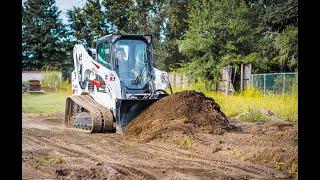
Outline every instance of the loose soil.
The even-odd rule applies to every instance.
[[[167,140],[168,138],[172,139],[173,135],[181,134],[178,136],[192,136],[197,133],[202,132],[206,132],[210,134],[222,134],[227,131],[236,130],[240,129],[229,124],[226,115],[220,110],[220,106],[211,98],[206,97],[203,93],[194,91],[183,91],[163,98],[150,106],[143,112],[126,126],[125,133],[125,137],[141,139],[145,141],[156,140]]]
[[[205,97],[201,94],[193,92],[185,92],[167,97],[157,102],[133,121],[129,125],[125,132],[125,136],[118,134],[90,134],[80,130],[63,127],[63,113],[59,113],[48,116],[39,114],[34,115],[28,114],[22,114],[22,155],[23,179],[297,179],[298,157],[298,146],[297,139],[298,129],[296,124],[281,121],[257,123],[247,122],[231,119],[227,120],[217,104],[211,99]],[[139,122],[144,119],[145,123]]]

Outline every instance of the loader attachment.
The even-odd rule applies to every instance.
[[[154,99],[116,99],[116,126],[117,132],[121,133],[122,134],[124,133],[124,129],[127,124],[137,116],[145,109],[153,103],[160,99],[161,98],[158,98]]]

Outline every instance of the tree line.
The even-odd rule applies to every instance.
[[[155,63],[159,69],[168,71],[179,70],[187,73],[192,81],[203,80],[209,88],[217,78],[220,69],[226,65],[237,66],[242,63],[252,63],[254,72],[282,72],[297,71],[298,65],[298,0],[292,0],[101,0],[86,0],[84,7],[75,7],[67,11],[68,23],[64,24],[60,18],[60,13],[54,0],[27,0],[23,3],[22,22],[22,64],[24,70],[37,70],[47,66],[63,70],[72,69],[72,48],[75,43],[84,43],[91,47],[94,39],[111,33],[140,33],[151,34],[153,38]]]

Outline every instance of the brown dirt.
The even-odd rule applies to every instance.
[[[125,137],[140,139],[147,141],[154,140],[162,140],[173,137],[173,135],[178,136],[189,136],[199,132],[207,132],[211,134],[222,134],[227,131],[233,130],[234,127],[230,125],[224,113],[220,110],[220,106],[211,98],[206,97],[203,93],[194,91],[182,91],[161,99],[150,106],[126,126],[125,133]]]
[[[182,130],[174,130],[170,133],[162,130],[151,131],[157,133],[162,132],[168,136],[163,138],[159,135],[147,142],[143,141],[138,141],[134,138],[126,138],[118,134],[89,134],[79,130],[65,128],[62,124],[63,113],[50,115],[51,116],[23,114],[22,125],[22,171],[23,179],[297,179],[298,155],[297,135],[298,131],[296,124],[286,123],[272,123],[268,122],[261,124],[240,121],[236,119],[230,119],[227,126],[242,128],[241,132],[228,130],[221,119],[215,118],[217,124],[212,124],[203,118],[200,122],[187,121],[197,116],[192,113],[198,114],[209,111],[206,105],[202,106],[185,117],[179,116],[189,111],[182,108],[184,112],[178,112],[178,106],[166,104],[176,110],[166,115],[174,120],[169,120],[165,123],[157,122],[171,129],[175,122],[179,122]],[[199,95],[198,102],[210,102],[206,99]],[[192,127],[192,133],[187,132],[185,127]],[[145,134],[142,137],[147,139],[152,136]],[[215,114],[219,114],[219,110],[212,110]],[[186,98],[194,95],[191,94],[185,94]],[[189,99],[185,103],[194,102]],[[212,128],[210,129],[202,128],[201,126]],[[220,114],[213,117],[224,116]]]

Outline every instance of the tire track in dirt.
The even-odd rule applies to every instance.
[[[63,153],[70,156],[77,157],[82,157],[80,153],[76,151],[74,151],[70,149],[63,147],[59,145],[54,145],[47,142],[49,142],[48,139],[42,137],[40,138],[36,138],[32,135],[36,135],[34,133],[28,132],[27,131],[23,133],[26,134],[22,137],[28,140],[37,144],[43,145],[44,147],[48,147],[48,146],[57,150],[57,148]]]
[[[84,147],[88,149],[88,150],[84,152],[83,149],[85,148],[82,146],[78,146],[76,147],[74,146],[66,148],[60,145],[62,143],[56,142],[54,140],[50,138],[50,140],[42,137],[43,136],[39,136],[39,133],[36,134],[28,131],[27,134],[33,135],[34,136],[40,138],[40,140],[35,139],[37,140],[32,139],[37,143],[41,143],[45,146],[49,146],[54,148],[55,149],[59,148],[58,149],[64,153],[69,155],[83,158],[94,159],[97,161],[102,161],[107,163],[110,164],[109,166],[117,170],[126,175],[132,176],[141,179],[154,179],[158,176],[156,172],[148,173],[146,173],[146,170],[151,168],[149,167],[150,162],[147,161],[143,162],[145,161],[139,162],[143,164],[143,169],[139,169],[122,165],[118,163],[116,163],[102,152],[104,152],[103,149],[98,148],[94,150],[96,155],[95,155],[91,153],[93,148]],[[192,162],[183,159],[184,163],[184,166],[188,165],[187,164],[191,167],[193,166]],[[124,152],[123,156],[129,158],[131,153],[125,152]],[[169,169],[176,171],[175,166],[173,166]],[[170,164],[175,164],[173,158],[173,160]],[[150,158],[149,161],[153,161],[155,160]],[[135,166],[136,164],[134,163],[130,166]],[[83,140],[82,143],[86,143]],[[166,159],[167,162],[170,159]],[[99,151],[101,154],[98,155]],[[181,169],[184,168],[186,167],[181,167]],[[25,137],[29,138],[28,136]],[[206,166],[207,164],[203,165]],[[86,141],[88,140],[87,138]],[[91,143],[94,144],[96,143]]]
[[[44,179],[52,179],[52,174],[50,174],[50,173],[38,170],[34,170],[37,168],[35,166],[30,164],[25,164],[24,162],[22,169],[23,169],[22,172],[22,176],[23,176],[22,180],[33,179],[37,179],[38,177],[42,177]],[[30,177],[28,178],[23,178],[25,177]]]
[[[207,165],[210,165],[216,167],[220,167],[220,169],[226,170],[233,171],[237,170],[242,172],[242,174],[246,174],[251,176],[252,177],[259,177],[264,176],[267,174],[269,174],[268,171],[264,171],[261,173],[262,170],[258,168],[253,167],[254,166],[244,167],[240,167],[238,162],[238,166],[234,165],[234,163],[226,161],[211,160],[207,158],[204,158],[200,156],[196,156],[194,155],[193,161],[190,161],[190,154],[184,154],[188,157],[187,158],[177,157],[174,158],[170,157],[166,159],[165,160],[165,161],[169,161],[173,163],[178,161],[179,162],[183,162],[184,166],[190,165],[188,166],[192,167],[195,165],[191,163],[197,162],[198,164],[202,164],[204,169],[210,169],[210,166]],[[173,151],[172,150],[168,150],[168,148],[152,148],[152,146],[145,146],[142,144],[139,145],[141,151],[148,152],[148,148],[150,149],[161,150],[165,149],[169,151]],[[177,169],[175,165],[173,169]],[[169,154],[167,153],[164,155],[166,156]],[[182,168],[186,168],[184,167],[179,167]],[[144,167],[148,167],[147,165]],[[159,166],[156,168],[160,168]],[[257,174],[259,175],[261,176],[257,176]]]
[[[91,151],[94,149],[86,147],[77,145],[69,146],[67,148],[61,145],[61,142],[57,142],[54,140],[40,136],[37,134],[32,132],[32,131],[27,130],[23,133],[25,133],[24,138],[34,142],[34,143],[41,144],[48,147],[48,146],[52,148],[70,156],[77,157],[86,158],[92,161],[103,162],[103,164],[108,164],[111,168],[115,169],[122,174],[140,179],[156,179],[153,175],[141,170],[129,166],[123,165],[117,163],[112,159],[110,157],[103,154],[99,154],[99,156],[97,151]],[[29,137],[32,136],[34,137]],[[36,137],[38,138],[33,138]]]
[[[90,167],[97,168],[101,166],[110,173],[110,168],[119,173],[123,178],[134,179],[155,179],[171,177],[177,177],[181,179],[192,177],[201,177],[200,179],[211,177],[207,179],[218,177],[221,178],[268,179],[289,178],[281,172],[264,166],[240,161],[226,160],[213,158],[202,152],[194,152],[173,147],[174,144],[170,144],[155,142],[145,143],[137,141],[128,140],[116,134],[94,134],[84,133],[76,129],[69,129],[61,128],[57,123],[55,131],[36,128],[38,126],[24,126],[23,131],[23,141],[27,146],[34,148],[33,144],[55,150],[68,156],[80,160],[82,166],[90,163]],[[27,122],[32,123],[47,125],[43,122]]]
[[[158,173],[160,172],[154,172],[154,168],[158,168],[159,169],[164,168],[160,166],[152,166],[150,161],[152,161],[156,164],[160,163],[165,164],[174,164],[171,166],[169,165],[170,169],[167,165],[167,169],[169,169],[176,171],[177,166],[176,165],[177,162],[183,162],[183,163],[180,168],[180,169],[184,169],[188,167],[194,167],[194,163],[189,160],[185,159],[181,159],[178,161],[175,160],[177,159],[171,159],[170,157],[166,159],[161,159],[162,162],[159,162],[159,160],[151,157],[152,158],[146,158],[144,155],[146,154],[150,154],[149,150],[151,149],[143,144],[141,144],[137,143],[140,151],[139,152],[140,158],[141,158],[145,161],[139,162],[139,165],[143,164],[143,169],[139,169],[142,171],[147,171],[145,170],[153,171],[152,175],[153,174],[159,174],[160,176],[162,175]],[[138,160],[139,157],[135,158],[136,157],[132,155],[137,155],[137,153],[136,151],[131,153],[131,152],[127,150],[131,150],[130,149],[126,149],[126,153],[125,151],[124,156],[125,157],[132,160],[132,157],[137,160]],[[206,163],[200,162],[205,165],[203,165],[202,170],[210,170],[210,166],[208,169],[208,164]],[[142,158],[141,156],[142,152],[144,153],[143,156]],[[133,164],[131,165],[136,167],[136,164]],[[188,168],[191,169],[195,169],[193,168]]]
[[[165,161],[178,162],[184,162],[184,166],[188,166],[192,167],[194,163],[202,164],[206,170],[214,168],[217,170],[219,170],[225,174],[238,174],[247,176],[253,178],[270,177],[275,177],[275,172],[272,173],[272,170],[264,167],[259,167],[238,162],[232,162],[214,159],[210,159],[206,157],[192,154],[188,152],[177,149],[172,149],[151,144],[139,144],[138,149],[148,152],[147,148],[155,150],[158,154],[162,154],[163,157],[168,157]],[[131,175],[135,177],[140,178],[147,177],[147,179],[154,178],[155,176],[151,174],[148,174],[141,169],[137,170],[136,168],[126,166],[115,163],[114,159],[110,158],[113,153],[104,154],[108,151],[102,148],[97,146],[93,147],[86,146],[82,146],[75,144],[69,145],[67,149],[66,147],[61,145],[62,143],[52,139],[47,138],[31,131],[27,130],[25,134],[30,135],[24,137],[38,144],[40,143],[45,146],[50,146],[61,151],[63,153],[67,154],[71,156],[85,158],[92,160],[106,162],[113,168],[117,170],[121,173],[127,175]],[[128,156],[132,153],[124,152],[124,156]],[[148,162],[145,163],[145,169],[147,169]],[[30,136],[37,137],[38,139],[30,137]],[[93,139],[90,137],[89,141]],[[80,143],[85,144],[83,141]],[[186,167],[180,167],[181,169]],[[175,170],[175,168],[170,168]]]
[[[180,161],[183,160],[187,161],[191,161],[208,165],[217,166],[221,168],[221,167],[229,169],[234,169],[232,170],[236,172],[239,171],[247,173],[248,175],[252,175],[257,178],[265,177],[276,178],[287,178],[287,176],[283,174],[283,173],[267,167],[250,163],[237,161],[229,161],[214,159],[198,155],[190,154],[192,153],[182,151],[178,149],[173,150],[165,147],[162,147],[148,143],[149,144],[145,144],[147,147],[155,150],[159,153],[164,153],[167,157],[170,153],[170,158],[173,159],[173,158]]]
[[[111,164],[113,165],[109,165],[118,171],[119,172],[126,175],[134,175],[134,177],[141,179],[155,179],[157,178],[153,175],[146,172],[142,170],[137,170],[136,168],[130,167],[124,165],[116,164]]]

